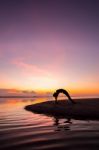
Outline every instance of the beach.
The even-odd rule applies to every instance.
[[[52,150],[56,149],[58,150],[62,149],[63,150],[67,149],[74,150],[74,149],[79,150],[98,150],[99,148],[99,121],[97,120],[87,120],[89,119],[83,120],[65,117],[61,118],[60,116],[56,116],[54,115],[52,116],[35,112],[28,111],[24,108],[27,106],[39,104],[44,103],[52,103],[52,99],[48,97],[48,98],[34,98],[30,99],[28,98],[19,98],[14,99],[12,98],[6,98],[0,99],[0,149],[3,150],[9,150],[7,149],[14,150]],[[76,102],[81,102],[81,105],[87,105],[87,103],[91,105],[97,105],[97,109],[98,107],[98,99],[91,99],[88,101],[82,100],[80,101],[75,99]],[[64,104],[71,106],[71,102],[70,104],[67,99]],[[59,103],[63,103],[62,101],[59,101]]]

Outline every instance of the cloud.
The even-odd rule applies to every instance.
[[[34,91],[30,91],[26,90],[22,91],[24,90],[11,89],[0,89],[0,96],[35,96],[36,94],[36,92]]]
[[[33,76],[37,76],[35,77],[39,76],[41,77],[41,76],[45,77],[43,76],[51,77],[51,73],[48,71],[35,65],[31,64],[25,62],[25,61],[21,59],[17,60],[19,59],[15,60],[14,59],[12,63],[18,67],[19,70],[20,68],[20,72],[21,71],[25,74],[23,75],[27,75],[30,76],[28,75]]]

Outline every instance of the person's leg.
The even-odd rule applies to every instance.
[[[67,92],[67,96],[70,101],[74,104],[76,104],[76,102],[72,100],[69,94]]]

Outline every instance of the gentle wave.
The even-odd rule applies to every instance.
[[[12,99],[7,101],[7,98],[3,103],[3,99],[1,104],[0,107],[0,149],[4,149],[21,150],[21,149],[28,150],[28,149],[32,150],[47,150],[58,149],[56,150],[65,149],[70,149],[70,150],[74,149],[78,150],[99,149],[99,121],[91,121],[77,120],[71,119],[70,122],[66,118],[62,119],[56,118],[52,118],[47,116],[36,114],[29,112],[24,109],[25,106],[30,104],[34,101],[33,100],[31,101],[28,99],[24,101],[23,99],[21,100]],[[41,99],[37,99],[37,101],[41,101]]]

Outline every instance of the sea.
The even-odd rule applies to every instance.
[[[65,149],[72,150],[95,150],[95,149],[99,150],[99,121],[97,120],[76,120],[72,118],[62,118],[52,117],[44,115],[38,114],[25,110],[25,106],[45,101],[52,100],[52,99],[48,97],[42,98],[0,98],[0,150],[52,150],[67,150]]]

